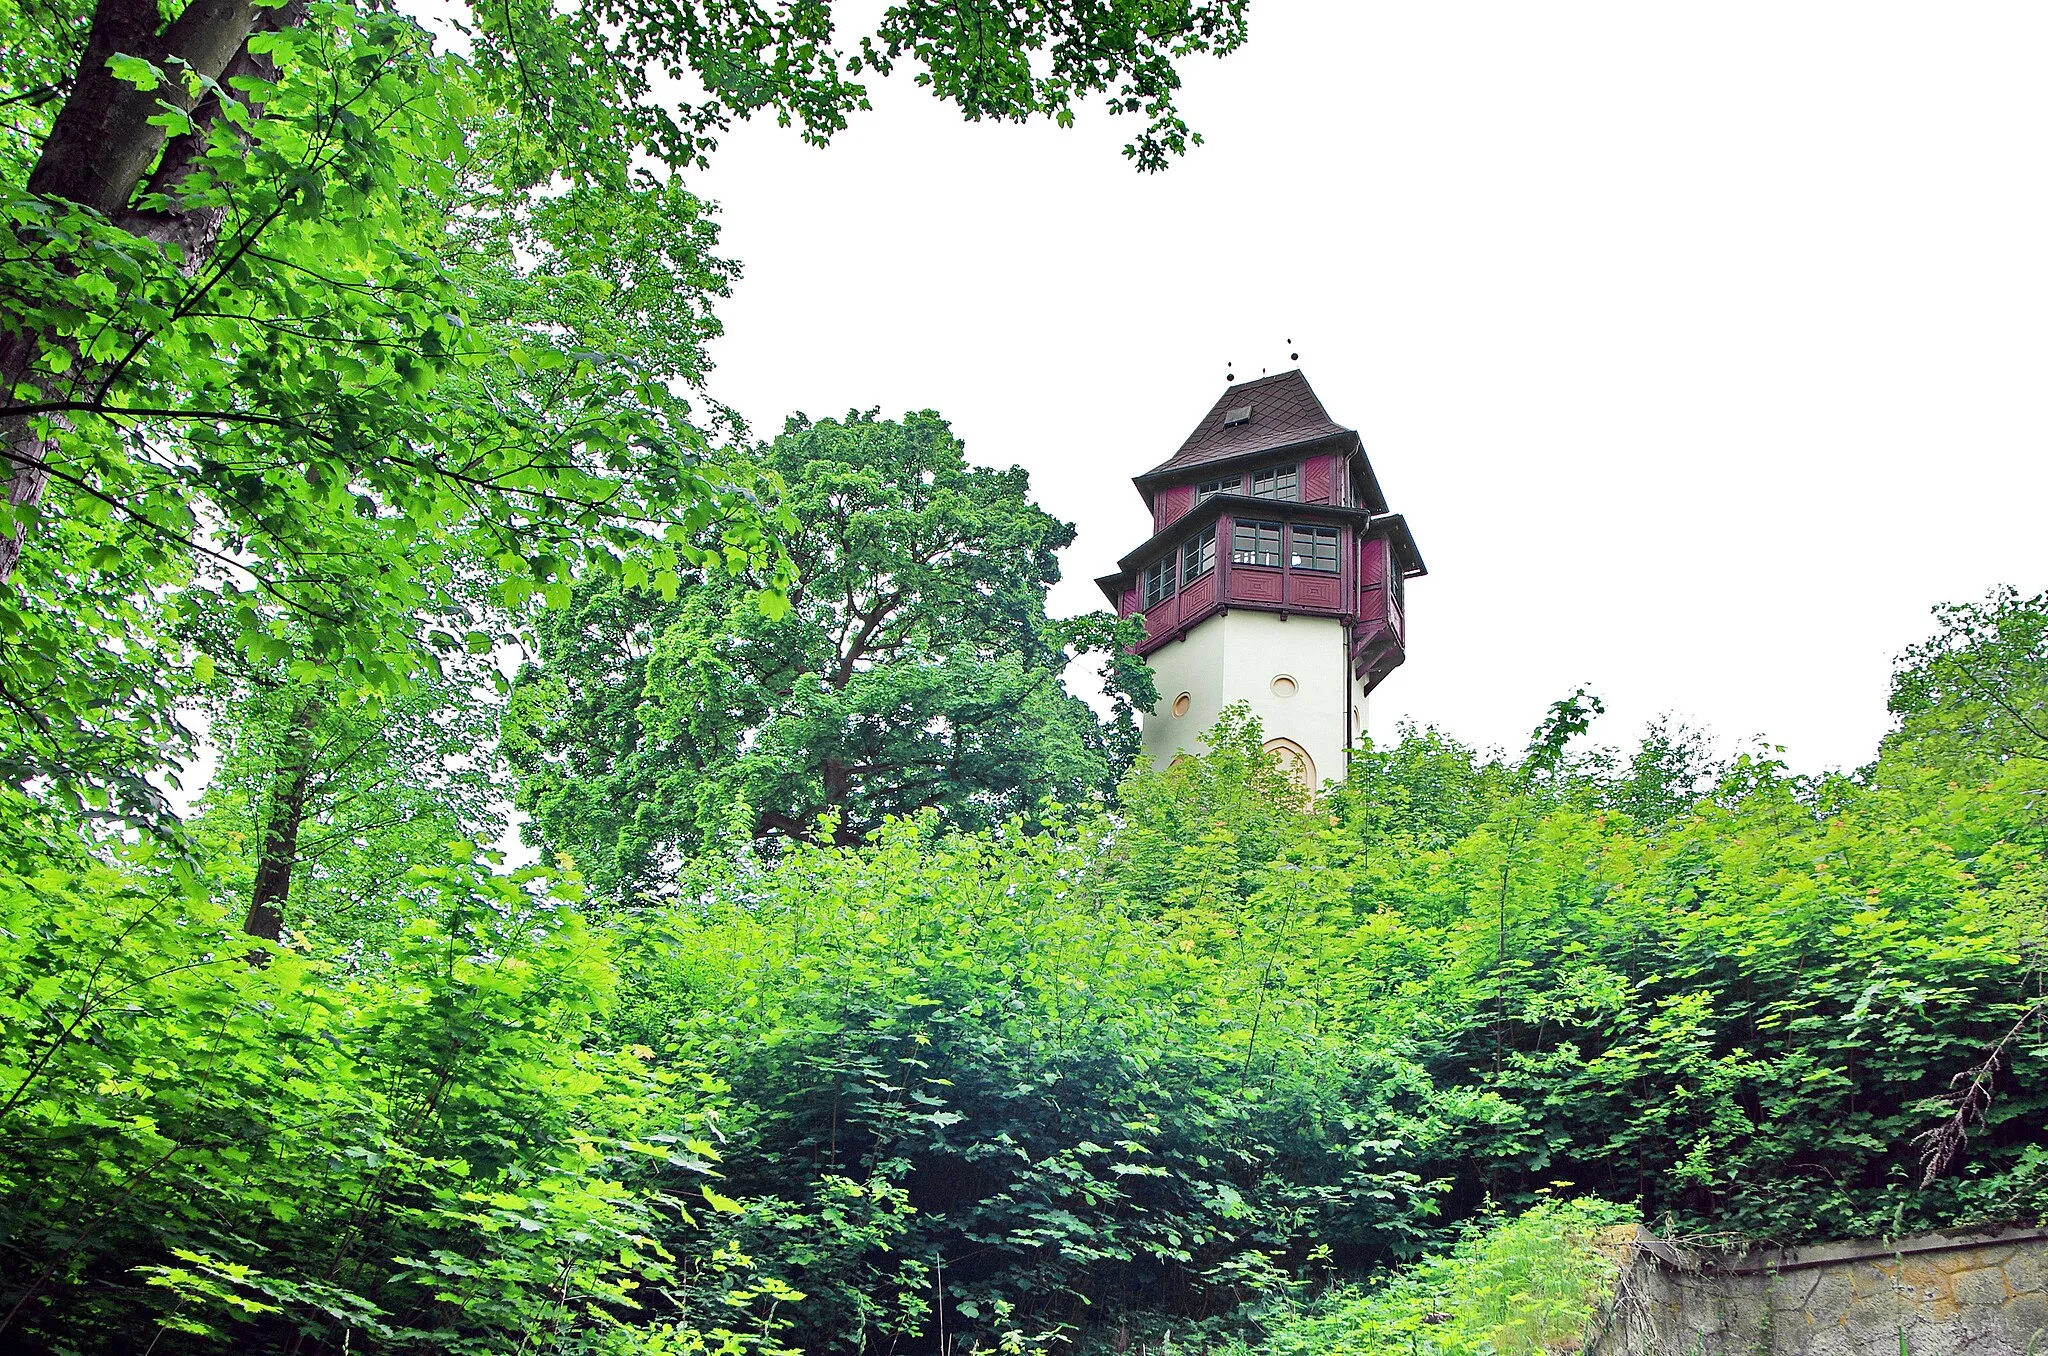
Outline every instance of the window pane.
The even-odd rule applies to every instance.
[[[1281,564],[1280,545],[1281,525],[1277,523],[1239,522],[1233,526],[1233,564],[1277,567]]]
[[[1198,485],[1196,499],[1198,504],[1213,496],[1223,493],[1238,493],[1242,488],[1242,477],[1230,477],[1204,482]]]
[[[1216,537],[1215,530],[1212,526],[1184,544],[1181,553],[1181,578],[1184,584],[1206,575],[1214,568]]]

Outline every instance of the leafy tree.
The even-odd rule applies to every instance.
[[[192,843],[219,887],[249,901],[245,931],[276,941],[286,929],[318,928],[337,941],[374,944],[389,941],[426,903],[409,876],[413,868],[444,862],[452,843],[492,843],[505,831],[503,805],[509,789],[495,752],[497,706],[458,671],[388,698],[367,698],[327,684],[282,680],[246,690],[221,703],[208,732],[220,760],[190,826]]]
[[[1988,707],[1946,699],[1909,713],[1866,774],[1797,778],[1765,749],[1732,758],[1709,789],[1663,819],[1616,810],[1636,767],[1679,767],[1656,729],[1629,755],[1574,751],[1592,705],[1581,694],[1557,704],[1522,757],[1485,756],[1432,731],[1411,731],[1339,790],[1306,801],[1262,753],[1258,725],[1234,711],[1199,759],[1128,775],[1115,802],[962,830],[931,809],[846,846],[823,840],[686,862],[673,900],[582,920],[579,885],[544,870],[483,872],[462,849],[374,892],[404,923],[377,935],[378,964],[321,916],[277,945],[243,935],[245,854],[201,824],[187,861],[149,837],[83,836],[50,803],[0,791],[0,1343],[71,1350],[759,1352],[1151,1346],[1375,1351],[1412,1337],[1464,1350],[1538,1346],[1570,1328],[1590,1272],[1580,1235],[1621,1215],[1789,1242],[2048,1214],[2048,1036],[2037,1021],[2048,873],[2038,759],[1971,751]],[[2033,669],[2024,615],[1952,651],[2020,693]],[[591,647],[634,624],[646,657],[662,636],[620,589],[572,599]],[[341,887],[318,861],[293,874],[307,908]],[[615,710],[637,710],[644,676],[618,668]]]
[[[701,373],[707,309],[731,270],[706,257],[705,213],[673,176],[703,161],[730,119],[767,112],[822,143],[868,102],[859,77],[904,63],[967,117],[1071,119],[1074,102],[1097,96],[1148,121],[1129,153],[1150,170],[1193,139],[1174,108],[1178,60],[1243,42],[1245,0],[1055,4],[960,15],[941,6],[892,5],[857,42],[841,42],[827,3],[778,8],[710,0],[655,10],[617,3],[480,5],[465,13],[463,53],[436,52],[419,25],[382,4],[235,0],[162,8],[151,0],[9,0],[0,93],[10,117],[0,137],[0,444],[9,465],[0,529],[0,692],[11,721],[0,756],[12,776],[137,815],[157,809],[138,769],[181,744],[179,663],[149,614],[205,558],[228,567],[216,588],[238,607],[242,645],[259,656],[282,608],[313,636],[309,658],[351,684],[389,691],[422,662],[417,614],[441,610],[451,539],[487,530],[511,605],[562,587],[573,569],[669,575],[716,564],[775,572],[757,481],[716,456],[677,391]],[[681,309],[672,341],[586,347],[605,311],[651,323]],[[653,84],[685,77],[702,91],[680,107],[655,96]]]
[[[658,887],[682,860],[727,838],[805,838],[823,830],[841,844],[860,841],[887,817],[937,807],[957,826],[984,825],[1035,812],[1041,799],[1081,800],[1106,785],[1135,748],[1133,706],[1151,702],[1147,672],[1121,652],[1127,634],[1105,615],[1055,623],[1044,606],[1073,530],[1032,504],[1024,471],[971,468],[945,422],[930,411],[885,421],[871,413],[813,424],[798,418],[754,457],[787,486],[784,506],[796,525],[786,541],[797,579],[784,614],[765,614],[734,581],[703,576],[672,598],[595,581],[541,627],[538,660],[521,675],[508,719],[507,751],[521,775],[519,798],[546,849],[573,852],[601,890],[623,893]],[[1103,650],[1116,716],[1108,731],[1061,683],[1071,656],[1088,649]]]
[[[1891,741],[1921,744],[1920,756],[1955,762],[1982,770],[2015,758],[2048,759],[2048,592],[2024,599],[2010,586],[1994,590],[1981,602],[1942,605],[1936,609],[1937,634],[1906,651],[1893,678],[1889,707],[1899,726]]]
[[[1269,889],[1212,901],[1191,893],[1166,912],[1122,900],[1099,822],[1048,834],[946,834],[931,816],[894,825],[857,850],[799,844],[767,873],[719,867],[691,880],[690,903],[643,918],[621,1037],[675,1042],[729,1081],[736,1104],[724,1166],[749,1211],[743,1250],[812,1298],[793,1312],[792,1338],[809,1350],[871,1351],[942,1329],[963,1346],[1046,1349],[1122,1309],[1215,1314],[1246,1298],[1241,1269],[1263,1254],[1300,1261],[1318,1243],[1339,1249],[1347,1265],[1413,1250],[1427,1236],[1436,1186],[1418,1173],[1430,1150],[1473,1114],[1470,1099],[1442,1101],[1399,1046],[1351,1037],[1320,1019],[1318,927],[1343,901],[1299,899],[1320,863],[1305,844]],[[1188,844],[1183,878],[1238,878],[1242,861],[1226,842]]]
[[[1612,779],[1604,800],[1647,828],[1668,823],[1692,807],[1726,772],[1727,766],[1717,755],[1709,735],[1666,714],[1655,719],[1620,773]]]

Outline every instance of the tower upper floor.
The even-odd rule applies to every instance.
[[[1122,616],[1143,616],[1146,635],[1138,650],[1145,655],[1189,632],[1208,617],[1235,607],[1344,620],[1352,665],[1368,691],[1406,659],[1406,581],[1427,571],[1405,519],[1391,511],[1357,433],[1332,420],[1298,368],[1228,388],[1173,456],[1133,480],[1153,514],[1154,534],[1097,583]]]

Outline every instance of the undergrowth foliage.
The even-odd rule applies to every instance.
[[[723,1206],[706,1122],[722,1099],[717,1083],[655,1062],[651,1051],[600,1047],[590,1037],[616,986],[610,947],[572,912],[569,897],[533,873],[495,874],[461,861],[415,874],[439,907],[404,929],[375,975],[348,975],[290,946],[253,953],[237,917],[193,898],[165,864],[142,852],[11,862],[0,878],[6,1041],[0,1072],[0,1236],[5,1238],[9,1340],[54,1350],[306,1349],[503,1350],[542,1332],[555,1350],[680,1350],[759,1343],[753,1309],[776,1293],[748,1287],[738,1255],[705,1243],[696,1221]]]
[[[1597,1276],[1579,1241],[1610,1221],[1794,1242],[2048,1215],[2048,1049],[2039,1022],[2047,834],[2038,601],[1998,594],[1906,659],[1881,756],[1855,775],[1794,777],[1767,747],[1724,758],[1668,723],[1628,756],[1577,747],[1594,699],[1581,692],[1553,707],[1523,757],[1483,755],[1431,730],[1357,757],[1349,781],[1307,800],[1263,757],[1257,723],[1230,711],[1202,756],[1127,777],[1116,798],[963,832],[932,810],[844,846],[832,835],[693,860],[661,902],[591,911],[567,869],[501,870],[462,845],[407,872],[404,917],[368,932],[312,916],[273,945],[238,932],[240,876],[136,837],[99,837],[12,792],[0,810],[0,1340],[46,1351],[1028,1352],[1230,1345],[1367,1350],[1427,1319],[1434,1351],[1510,1350],[1560,1339]],[[1502,1299],[1533,1285],[1550,1317]]]
[[[1360,1287],[1343,1284],[1307,1298],[1283,1290],[1256,1310],[1248,1335],[1222,1347],[1231,1356],[1257,1351],[1270,1356],[1372,1356],[1394,1351],[1438,1356],[1540,1356],[1579,1349],[1613,1287],[1625,1252],[1618,1229],[1631,1217],[1627,1208],[1593,1198],[1542,1202],[1515,1218],[1483,1217],[1460,1235],[1454,1246],[1425,1259],[1381,1284]]]

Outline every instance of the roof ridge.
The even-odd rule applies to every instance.
[[[1285,377],[1299,374],[1302,369],[1295,367],[1264,375],[1257,378],[1249,378],[1240,383],[1227,383],[1226,395],[1231,390],[1237,390],[1262,383],[1275,381]]]

